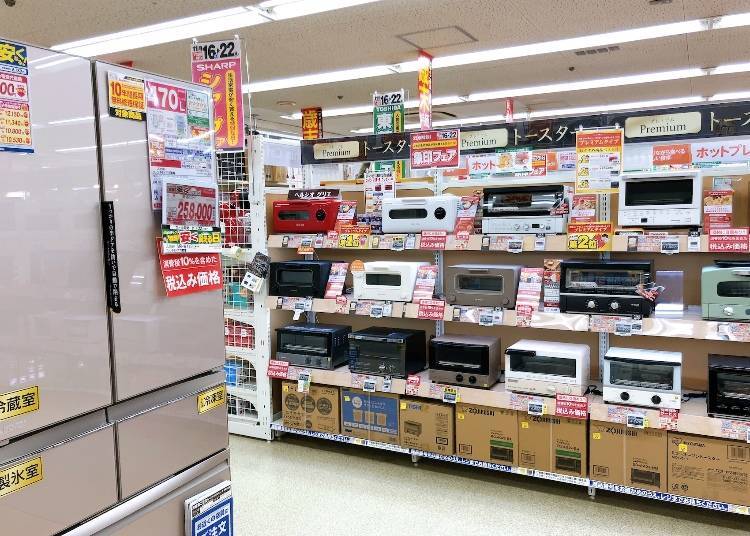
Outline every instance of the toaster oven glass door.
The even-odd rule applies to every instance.
[[[693,202],[693,179],[689,178],[682,178],[680,179],[652,180],[634,180],[625,182],[625,206],[630,207],[668,205],[691,205]]]
[[[506,216],[517,215],[521,216],[542,215],[550,215],[552,209],[555,208],[560,201],[560,196],[554,192],[518,192],[512,193],[497,193],[491,194],[487,200],[487,212],[491,215]]]
[[[376,286],[401,287],[401,274],[395,273],[380,273],[374,272],[374,273],[365,273],[365,283],[369,286]]]
[[[304,210],[282,210],[278,212],[278,216],[279,220],[284,221],[305,221],[310,219],[310,216],[308,212]]]
[[[403,345],[399,343],[371,340],[354,339],[350,341],[350,346],[356,347],[360,358],[367,358],[393,360],[399,360],[401,357]]]
[[[744,298],[750,298],[750,280],[743,280],[739,281],[735,280],[730,280],[726,281],[721,281],[717,283],[716,291],[717,295],[721,297]]]
[[[422,208],[399,208],[397,209],[390,209],[388,213],[389,217],[394,220],[403,219],[422,219],[426,218],[428,213],[426,209]]]
[[[610,360],[609,371],[609,384],[615,386],[637,387],[670,391],[674,390],[674,375],[676,365],[619,360]]]
[[[576,379],[576,367],[577,363],[576,359],[572,358],[559,357],[540,355],[533,352],[516,352],[508,351],[507,355],[510,359],[510,369],[515,372],[522,372],[534,374],[549,375]]]
[[[314,275],[312,270],[308,269],[295,269],[283,268],[277,271],[277,280],[280,285],[290,285],[311,286],[314,281]]]
[[[750,374],[726,371],[715,371],[716,392],[720,397],[734,401],[740,402],[744,405],[750,405]]]
[[[499,293],[503,292],[503,277],[499,276],[466,274],[456,276],[455,286],[457,290],[468,292],[492,292]]]
[[[462,372],[471,371],[477,374],[489,374],[488,352],[489,350],[488,346],[444,343],[431,343],[430,350],[430,367],[433,368],[451,371]]]
[[[329,354],[329,337],[325,335],[314,334],[295,332],[281,332],[278,352],[301,354],[318,355],[324,356]]]
[[[637,285],[648,282],[645,273],[640,270],[617,270],[601,268],[571,268],[566,270],[564,286],[566,290],[580,293],[613,295],[633,292]]]

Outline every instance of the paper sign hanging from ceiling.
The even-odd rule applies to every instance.
[[[29,78],[27,50],[25,46],[0,40],[0,151],[7,151],[29,153],[34,153],[32,141],[32,128],[29,95]]]
[[[244,118],[242,89],[241,42],[237,39],[192,44],[191,58],[192,81],[210,86],[213,92],[214,108],[214,123],[216,146],[217,150],[244,150]]]
[[[622,170],[623,148],[623,129],[607,129],[605,130],[581,131],[576,132],[576,178],[575,193],[612,193],[618,191],[619,179]]]
[[[432,56],[421,50],[418,59],[418,87],[419,108],[420,130],[427,130],[432,129]]]

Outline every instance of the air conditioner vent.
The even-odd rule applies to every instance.
[[[578,50],[573,53],[577,56],[584,56],[589,55],[609,53],[619,51],[620,47],[617,45],[612,45],[612,46],[587,49]]]

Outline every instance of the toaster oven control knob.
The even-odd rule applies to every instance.
[[[621,400],[625,401],[629,400],[630,396],[628,392],[622,392],[620,395]]]
[[[727,316],[733,316],[734,312],[734,311],[733,307],[729,306],[725,306],[722,310],[723,314]]]
[[[445,218],[446,214],[447,214],[446,211],[443,207],[439,207],[435,209],[434,214],[436,218],[440,220]]]
[[[527,224],[523,224],[525,225],[523,227],[524,231],[528,231],[530,228],[531,227]]]
[[[610,308],[615,311],[619,309],[619,303],[615,301],[614,301],[610,303]]]
[[[456,381],[460,383],[462,383],[464,380],[464,378],[462,374],[457,374],[456,377]]]
[[[592,309],[596,308],[596,302],[593,300],[589,300],[586,304],[587,308]]]
[[[662,400],[660,396],[656,395],[653,395],[651,398],[651,402],[655,405],[656,405],[660,404]]]
[[[521,228],[520,224],[514,224],[513,227],[513,229],[517,231],[521,229]]]
[[[477,379],[476,378],[475,376],[469,376],[469,378],[468,379],[470,384],[476,384]]]
[[[318,209],[320,210],[317,210],[315,215],[317,220],[320,221],[321,221],[325,220],[326,216],[326,212],[322,209]]]

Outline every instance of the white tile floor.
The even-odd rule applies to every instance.
[[[694,536],[747,535],[750,521],[747,517],[724,514],[600,492],[593,502],[582,488],[423,459],[416,468],[406,455],[288,435],[271,443],[231,436],[231,466],[235,500],[236,536],[279,534],[286,536],[377,536],[396,535],[423,536],[443,535],[458,536],[508,535],[563,536],[689,535]]]

